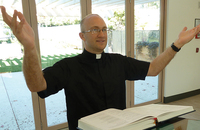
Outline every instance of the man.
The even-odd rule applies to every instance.
[[[26,21],[23,15],[15,10],[12,18],[7,14],[4,7],[1,6],[4,21],[9,25],[15,35],[24,47],[23,70],[27,85],[31,92],[38,92],[38,95],[43,98],[56,93],[61,89],[65,90],[69,128],[71,130],[76,130],[80,118],[111,107],[121,109],[126,109],[125,98],[125,80],[132,80],[145,79],[146,76],[155,76],[159,74],[171,60],[180,49],[184,45],[194,38],[194,37],[200,30],[199,26],[189,30],[185,27],[181,32],[177,40],[164,52],[150,63],[136,60],[128,57],[117,54],[113,54],[103,53],[107,43],[107,27],[103,19],[99,15],[93,14],[86,16],[81,22],[81,33],[79,33],[80,38],[84,41],[84,45],[85,47],[83,53],[77,56],[70,58],[66,58],[58,62],[54,65],[45,69],[42,71],[37,51],[35,45],[34,33],[33,31]],[[17,23],[17,16],[21,20]]]

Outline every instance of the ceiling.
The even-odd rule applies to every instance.
[[[80,14],[80,0],[34,0],[36,1],[37,9],[37,15],[40,16],[55,16],[59,17],[66,16],[70,17],[76,16],[77,18]],[[92,0],[93,8],[97,8],[103,10],[106,8],[112,9],[113,8],[119,8],[124,6],[125,0]],[[21,10],[21,0],[0,0],[0,5],[8,6],[7,8],[8,12],[12,14],[13,13],[13,9],[18,9],[20,12],[19,7]],[[147,3],[152,2],[157,0],[135,0],[135,5]],[[12,12],[8,7],[12,6]]]
[[[66,16],[70,17],[77,16],[77,18],[80,14],[80,0],[36,0],[37,10],[39,16]],[[101,10],[102,11],[106,8],[112,9],[113,8],[119,8],[123,6],[125,2],[124,0],[92,0],[93,8],[97,8]],[[135,0],[135,5],[147,3],[152,2],[157,0]]]

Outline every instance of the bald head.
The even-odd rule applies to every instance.
[[[81,32],[79,34],[80,38],[84,41],[84,48],[89,52],[95,54],[99,54],[103,52],[105,47],[106,47],[107,43],[107,30],[106,32],[102,30],[108,29],[107,28],[105,21],[98,15],[96,14],[91,14],[89,15],[88,15],[82,20],[80,25],[81,27]],[[100,30],[99,32],[93,33],[93,30]]]
[[[97,14],[90,14],[86,16],[82,19],[80,24],[81,32],[86,31],[86,27],[88,23],[89,25],[89,21],[90,22],[94,19],[98,19],[103,21],[104,23],[104,20]],[[86,25],[86,23],[87,23],[87,24]]]

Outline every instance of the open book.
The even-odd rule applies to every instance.
[[[78,128],[82,130],[131,130],[136,129],[138,130],[150,128],[156,126],[156,122],[161,122],[190,112],[194,111],[193,107],[191,106],[168,105],[160,104],[149,104],[151,105],[146,105],[142,106],[129,108],[122,110],[115,109],[111,108],[91,115],[82,118],[78,120]]]

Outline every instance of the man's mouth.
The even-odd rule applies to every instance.
[[[105,40],[95,40],[98,42],[105,42]]]

